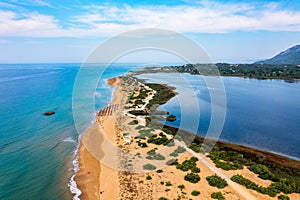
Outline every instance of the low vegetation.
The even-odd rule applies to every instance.
[[[225,200],[225,199],[221,192],[214,192],[211,194],[211,198],[219,200]]]
[[[198,158],[194,157],[192,157],[188,160],[186,160],[180,164],[177,164],[176,168],[182,170],[182,171],[186,171],[190,170],[194,173],[199,173],[200,171],[200,170],[196,165],[197,160],[198,162]]]
[[[134,125],[138,124],[138,120],[134,120],[128,123],[130,125]]]
[[[206,177],[206,179],[208,182],[210,186],[216,187],[220,189],[224,188],[228,185],[226,181],[227,180],[225,180],[220,177],[216,175],[214,175]]]
[[[156,168],[157,167],[153,165],[148,163],[149,164],[145,164],[143,167],[144,170],[155,170]]]
[[[278,200],[290,200],[290,198],[288,196],[284,195],[279,195],[278,198]]]
[[[199,196],[200,194],[200,192],[196,190],[193,190],[191,193],[191,195],[195,196]]]
[[[156,91],[156,93],[152,99],[149,102],[146,107],[147,107],[148,111],[149,110],[155,111],[158,106],[164,104],[170,99],[176,95],[171,88],[160,84],[152,83],[147,83],[146,85],[152,89]]]
[[[170,68],[177,70],[178,72],[185,73],[195,74],[210,75],[235,76],[262,79],[300,79],[300,73],[299,69],[297,65],[283,65],[261,64],[257,63],[253,64],[236,64],[220,63],[214,64],[195,64],[197,65],[189,64],[181,66],[173,66]]]
[[[154,155],[150,155],[146,156],[146,159],[151,160],[165,160],[165,157],[164,156],[160,154],[155,152],[155,154]]]
[[[254,190],[260,193],[270,195],[268,196],[275,197],[278,193],[282,192],[286,194],[295,193],[300,193],[300,185],[294,184],[292,182],[292,184],[285,180],[281,180],[281,181],[271,183],[268,187],[264,187],[260,186],[253,182],[248,179],[245,178],[241,175],[234,175],[231,179],[231,180],[240,184],[246,187],[246,188]]]
[[[185,180],[192,183],[196,183],[200,181],[200,176],[198,174],[194,173],[188,173],[188,174],[184,176],[184,180]]]
[[[171,159],[167,161],[166,164],[167,165],[171,166],[172,165],[177,165],[178,163],[178,159]]]

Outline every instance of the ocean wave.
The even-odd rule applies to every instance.
[[[62,141],[65,142],[72,143],[76,143],[76,141],[71,137],[67,137],[69,138],[66,138]]]
[[[79,163],[78,152],[80,144],[81,143],[79,142],[77,147],[74,153],[75,157],[73,161],[72,162],[73,166],[73,170],[74,174],[73,175],[69,181],[68,186],[70,188],[70,192],[75,196],[73,196],[73,200],[80,200],[79,196],[82,194],[81,190],[77,187],[77,184],[75,180],[76,173],[79,171]],[[80,141],[80,137],[79,140]]]
[[[74,200],[80,200],[79,196],[80,196],[82,192],[80,190],[77,186],[75,179],[74,181],[75,176],[74,174],[71,178],[71,179],[68,184],[69,187],[72,194],[74,194],[73,199]]]

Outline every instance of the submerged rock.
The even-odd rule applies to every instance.
[[[46,116],[50,116],[55,114],[55,112],[51,111],[47,111],[49,112],[45,112],[44,115]]]

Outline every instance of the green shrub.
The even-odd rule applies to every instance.
[[[216,151],[210,152],[209,156],[214,163],[215,163],[216,167],[220,168],[224,170],[232,170],[243,169],[243,166],[249,163],[249,160],[243,158],[243,155],[237,152],[233,151],[227,151],[223,150],[221,151]]]
[[[153,178],[149,175],[147,175],[146,178],[147,180],[151,180]]]
[[[186,151],[186,149],[184,147],[180,146],[179,145],[175,151],[175,152],[179,154],[180,153],[182,153]]]
[[[167,181],[166,184],[166,186],[172,186],[171,182],[169,181]]]
[[[160,169],[155,172],[159,173],[162,173],[163,171],[164,170]]]
[[[160,197],[159,200],[168,200],[168,199],[164,197]]]
[[[219,200],[225,200],[225,199],[221,192],[214,192],[211,194],[211,198]]]
[[[182,190],[186,187],[182,184],[177,187],[180,188]]]
[[[135,129],[139,130],[140,129],[144,128],[144,126],[140,125],[138,125]]]
[[[143,110],[132,110],[130,111],[129,112],[129,113],[136,116],[140,115],[143,116],[148,115],[148,112]]]
[[[157,154],[153,156],[153,159],[156,160],[165,160],[165,157],[164,156],[160,154]]]
[[[156,168],[157,167],[153,165],[148,163],[149,164],[144,165],[143,168],[145,170],[155,170]]]
[[[283,181],[275,182],[272,183],[267,187],[258,186],[257,184],[245,178],[241,175],[234,175],[231,179],[231,180],[240,184],[246,187],[246,188],[254,190],[260,193],[269,195],[271,197],[275,197],[278,193],[282,192],[287,194],[297,192],[299,193],[300,192],[299,188],[300,189],[299,185],[291,183],[287,181]]]
[[[199,168],[195,166],[190,170],[194,173],[200,173],[200,168]]]
[[[185,160],[182,164],[179,164],[175,167],[178,169],[183,170],[181,171],[186,171],[191,170],[196,167],[196,162],[198,159],[194,157],[190,158],[189,160]],[[200,170],[198,167],[199,171],[200,173]],[[197,172],[197,169],[193,169],[196,170]]]
[[[290,198],[288,196],[284,195],[279,195],[278,198],[278,200],[290,200]]]
[[[188,181],[192,183],[196,183],[200,181],[200,176],[198,174],[192,173],[187,173],[189,174],[185,175],[184,180]]]
[[[247,168],[254,173],[259,175],[258,177],[265,180],[278,181],[280,180],[272,173],[270,171],[265,165],[259,164],[253,164]]]
[[[138,99],[139,100],[135,100],[134,104],[135,102],[135,105],[143,105],[144,103],[142,100]]]
[[[196,196],[200,195],[200,192],[196,190],[194,190],[190,193],[194,196]]]
[[[149,146],[144,142],[137,141],[138,146],[143,147],[141,148],[145,148]]]
[[[171,166],[172,165],[177,165],[178,163],[178,159],[171,159],[167,161],[166,164],[167,165]]]
[[[178,154],[179,153],[173,152],[169,154],[170,156],[174,157],[178,157],[180,155]]]
[[[153,149],[149,151],[148,150],[147,155],[153,156],[157,154],[156,153],[155,149]]]
[[[128,123],[130,125],[134,125],[138,124],[138,120],[134,120]]]
[[[228,185],[225,179],[223,179],[220,177],[216,175],[214,175],[206,177],[206,179],[208,182],[210,186],[216,187],[220,189],[224,188]]]

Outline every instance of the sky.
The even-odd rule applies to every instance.
[[[300,43],[300,1],[281,0],[273,1],[224,0],[220,1],[198,0],[156,0],[148,1],[130,0],[124,1],[120,0],[110,1],[82,0],[73,1],[66,0],[0,0],[0,63],[49,63],[83,62],[98,45],[112,37],[127,31],[143,28],[156,28],[172,30],[188,37],[195,41],[204,49],[214,62],[249,63],[271,57],[288,48]],[[118,61],[122,62],[180,62],[180,59],[171,55],[148,51],[149,52],[124,57]]]

